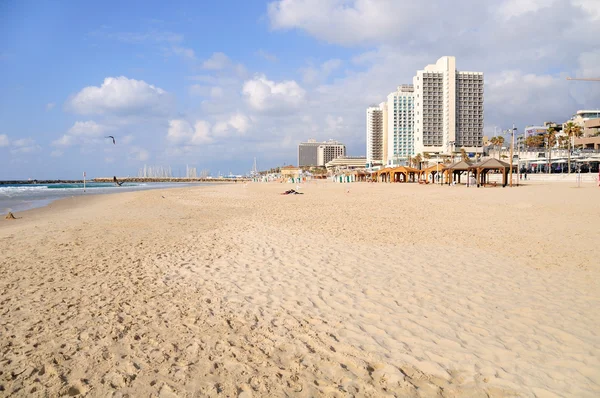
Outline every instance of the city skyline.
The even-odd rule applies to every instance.
[[[286,0],[242,3],[231,0],[208,5],[174,5],[157,2],[85,4],[22,2],[3,2],[0,6],[0,163],[0,179],[27,178],[78,178],[83,170],[94,176],[133,175],[145,164],[170,166],[175,170],[188,164],[199,169],[230,170],[235,174],[248,173],[256,156],[261,168],[295,162],[298,144],[310,137],[343,141],[349,155],[365,155],[365,109],[372,104],[380,104],[395,87],[409,82],[415,71],[445,55],[457,56],[459,70],[482,71],[485,77],[485,135],[492,136],[495,127],[506,129],[514,123],[521,129],[548,121],[563,122],[579,109],[597,109],[600,105],[600,89],[595,82],[566,81],[566,77],[600,77],[600,44],[594,38],[600,36],[600,3],[586,0],[468,2],[465,12],[440,0],[421,8],[407,1]],[[531,29],[532,20],[553,25],[553,30]],[[443,16],[444,23],[432,27],[427,21]],[[108,134],[117,137],[116,146],[104,139]]]

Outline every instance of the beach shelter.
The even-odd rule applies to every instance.
[[[378,171],[377,172],[377,181],[380,182],[409,182],[407,181],[416,182],[416,176],[420,175],[421,171],[417,169],[406,166],[398,166],[400,167],[388,168],[384,168]]]
[[[461,175],[466,172],[468,174],[469,169],[472,165],[471,163],[463,160],[455,163],[447,167],[444,172],[446,176],[446,180],[448,184],[455,181],[458,183],[461,183]]]
[[[428,181],[431,175],[432,181],[436,182],[435,181],[436,176],[439,172],[441,176],[442,175],[444,171],[448,166],[442,163],[438,163],[440,164],[433,165],[421,170],[421,175],[424,180]]]
[[[480,185],[484,186],[489,183],[488,174],[491,171],[496,171],[502,174],[502,187],[506,186],[508,183],[508,174],[511,166],[507,163],[494,158],[490,158],[469,167],[469,171],[475,174],[478,188]]]

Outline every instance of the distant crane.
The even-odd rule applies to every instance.
[[[600,78],[575,78],[567,77],[566,80],[583,81],[599,81],[600,83]]]

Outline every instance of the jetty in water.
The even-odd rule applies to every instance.
[[[0,181],[0,185],[22,185],[43,184],[83,184],[84,180],[7,180],[5,181]]]
[[[195,177],[191,178],[185,177],[117,177],[118,182],[151,183],[159,182],[178,183],[233,183],[250,181],[250,178],[237,177],[233,178],[207,178]],[[108,182],[112,183],[114,177],[102,177],[100,178],[96,178],[89,180],[92,182],[96,182],[103,183]]]

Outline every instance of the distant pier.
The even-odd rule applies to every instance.
[[[175,183],[233,183],[250,181],[250,178],[207,178],[163,177],[117,177],[119,182],[148,183],[164,182]],[[84,180],[12,180],[10,181],[0,181],[0,185],[11,185],[52,184],[83,184]],[[92,182],[103,183],[113,183],[113,177],[101,177],[87,180],[88,183]]]
[[[198,178],[176,177],[117,177],[119,182],[130,182],[139,183],[158,182],[181,183],[233,183],[250,181],[250,178],[204,178],[196,177]],[[100,178],[95,178],[89,181],[95,182],[108,183],[113,183],[113,177],[102,177]]]
[[[0,185],[21,185],[42,184],[83,184],[84,180],[13,180],[11,181],[0,181]]]

